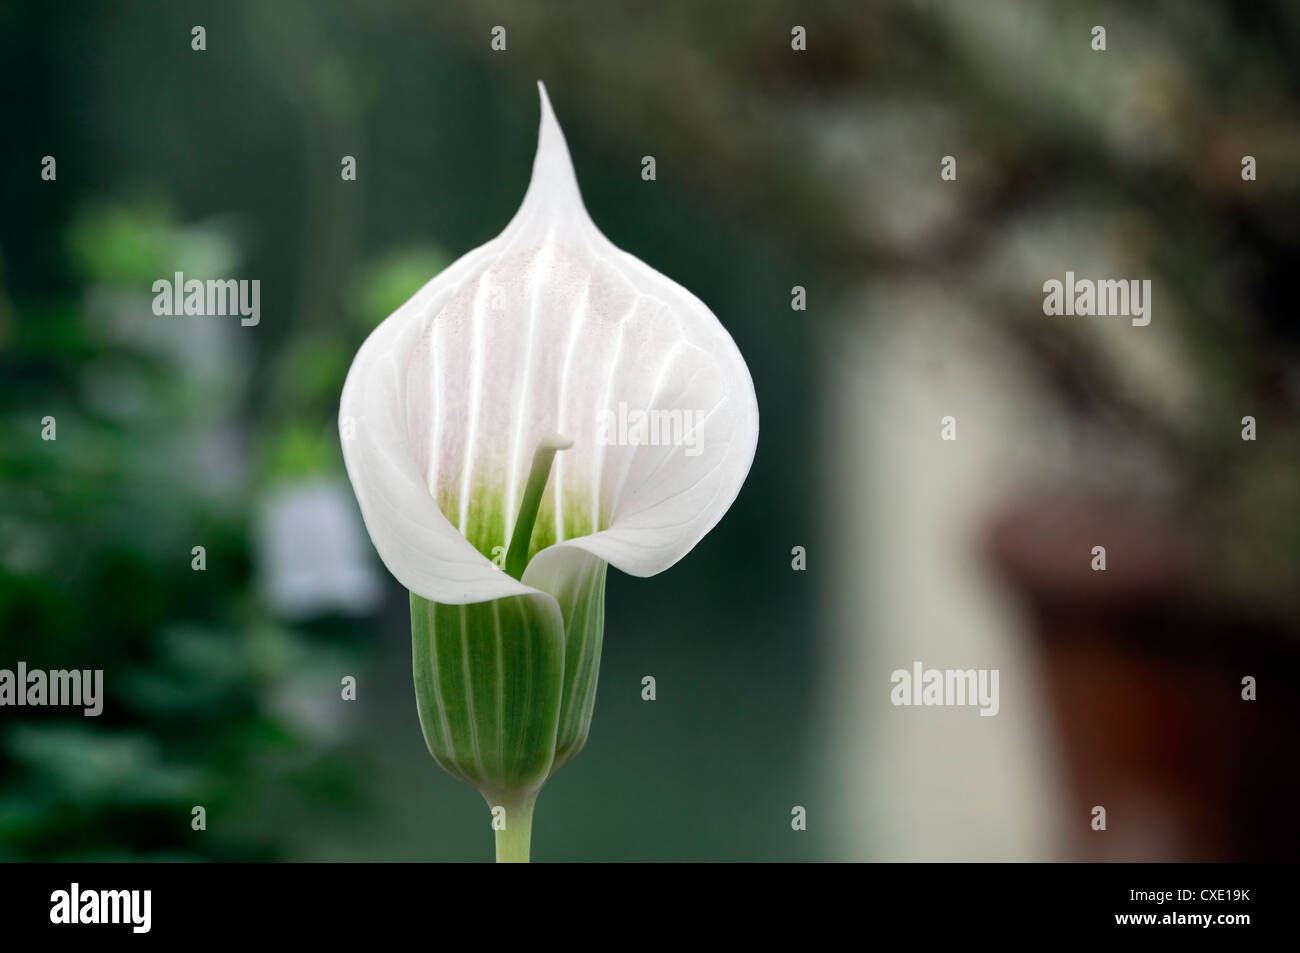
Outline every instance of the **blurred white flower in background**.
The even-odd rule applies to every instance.
[[[376,610],[381,598],[380,582],[372,564],[369,547],[348,486],[328,477],[278,484],[268,491],[259,508],[256,531],[258,565],[262,588],[275,611],[287,617],[300,618],[331,612],[358,615]]]

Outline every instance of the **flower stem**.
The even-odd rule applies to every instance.
[[[531,829],[536,793],[519,801],[504,803],[506,828],[495,831],[496,863],[529,863],[530,857]]]

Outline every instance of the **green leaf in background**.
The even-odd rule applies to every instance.
[[[74,262],[89,280],[112,285],[138,287],[143,291],[150,289],[153,281],[171,276],[177,270],[212,277],[228,272],[239,260],[238,247],[225,230],[210,222],[188,227],[178,226],[164,203],[152,200],[138,205],[117,205],[101,207],[87,212],[72,226],[68,238],[68,247]]]
[[[442,251],[432,246],[419,245],[390,252],[371,265],[357,284],[354,299],[354,306],[362,324],[368,328],[373,327],[399,307],[433,276],[442,271],[450,262],[450,258]]]

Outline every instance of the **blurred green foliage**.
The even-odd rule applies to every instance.
[[[184,263],[234,261],[228,241],[198,229],[179,230],[156,206],[120,206],[90,213],[70,226],[68,245],[80,288],[62,303],[13,312],[5,324],[1,361],[6,387],[0,458],[0,619],[4,667],[104,669],[103,714],[85,718],[80,708],[5,709],[0,727],[0,859],[226,859],[282,856],[274,820],[258,812],[269,796],[292,791],[321,805],[357,800],[339,748],[283,704],[303,678],[314,678],[316,693],[337,698],[337,671],[355,668],[355,650],[339,644],[324,647],[270,619],[254,589],[245,490],[224,493],[197,478],[195,418],[219,422],[221,388],[177,373],[175,361],[151,348],[95,332],[91,317],[123,305],[92,303],[109,290],[134,288],[134,309],[148,313],[149,282]],[[137,398],[127,410],[106,408],[90,383],[107,362],[132,383]],[[191,809],[200,804],[207,811],[208,829],[193,831]],[[195,545],[206,547],[206,570],[190,568]],[[42,417],[55,418],[55,440],[41,439]]]
[[[358,282],[354,300],[355,312],[365,327],[372,327],[393,312],[434,276],[446,268],[452,261],[446,254],[430,246],[415,246],[400,249],[382,257],[367,269]]]

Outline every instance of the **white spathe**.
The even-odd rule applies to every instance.
[[[710,310],[687,290],[606,240],[585,211],[562,132],[541,83],[540,135],[530,185],[517,213],[500,236],[455,261],[376,328],[360,348],[343,388],[339,419],[345,463],[372,541],[390,572],[409,590],[435,603],[462,604],[551,590],[555,581],[597,557],[634,576],[652,576],[677,562],[720,520],[738,493],[752,462],[758,436],[758,410],[750,374],[734,342]],[[535,555],[519,582],[497,568],[481,551],[508,545],[534,452],[540,441],[558,432],[574,442],[556,457],[539,520],[555,543]],[[692,454],[682,445],[607,446],[600,443],[598,421],[620,404],[644,410],[691,411],[701,422]]]

